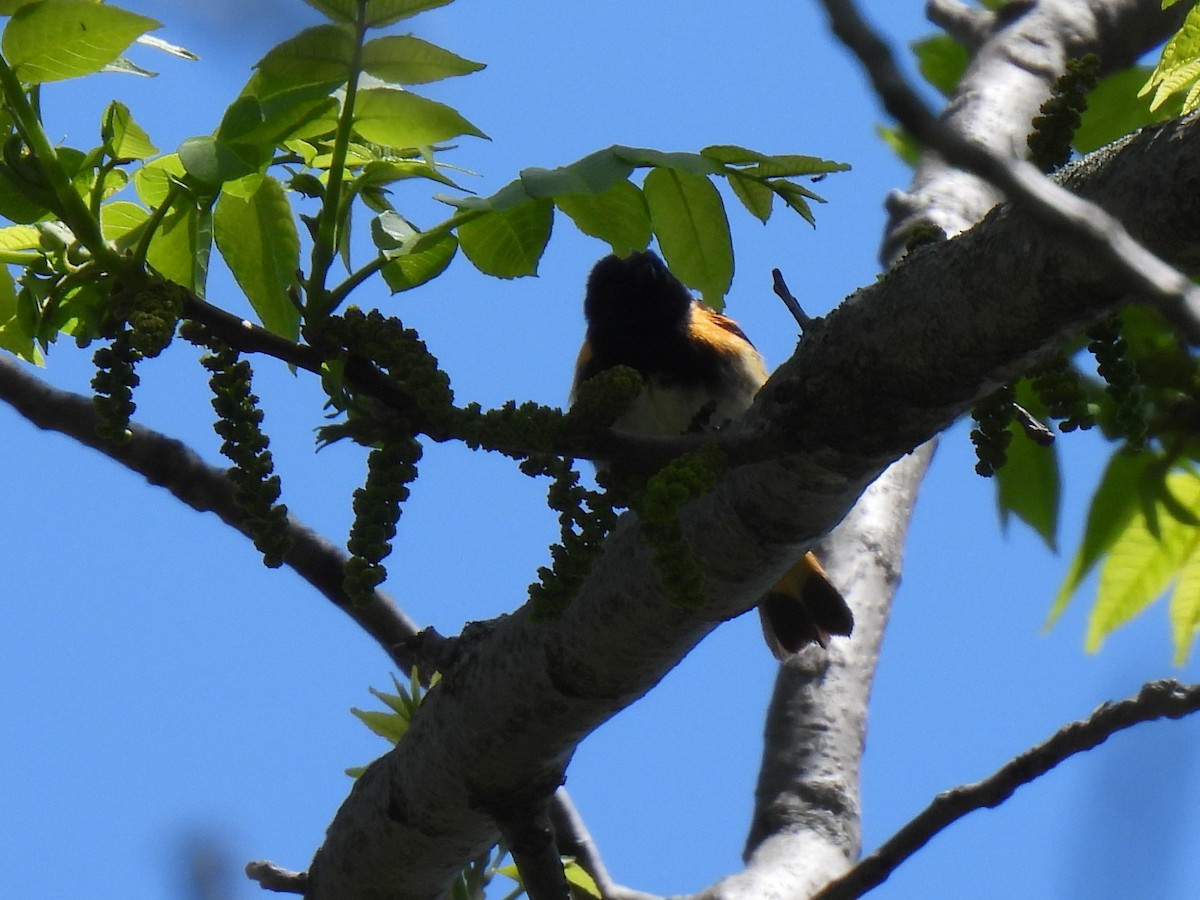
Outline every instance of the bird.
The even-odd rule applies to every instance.
[[[596,263],[587,279],[584,303],[586,333],[576,364],[571,396],[572,403],[581,384],[605,370],[619,365],[635,369],[643,380],[641,392],[613,424],[613,429],[648,436],[675,436],[694,431],[719,431],[749,408],[768,374],[763,358],[736,322],[696,300],[654,251],[644,250],[624,256],[608,255]],[[772,653],[782,662],[812,643],[827,647],[833,635],[849,636],[853,627],[853,613],[812,552],[806,553],[757,604],[765,639]]]

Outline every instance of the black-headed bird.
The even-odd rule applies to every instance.
[[[588,279],[584,305],[586,337],[577,361],[572,397],[581,383],[605,369],[623,364],[638,371],[644,383],[640,394],[612,426],[618,430],[653,436],[676,436],[695,429],[716,430],[743,414],[768,376],[762,357],[735,321],[698,302],[653,252],[642,251],[623,258],[611,255],[597,262]],[[767,644],[778,658],[785,659],[813,641],[825,647],[832,635],[850,635],[854,619],[842,595],[832,584],[815,556],[809,551],[761,600],[758,607]]]

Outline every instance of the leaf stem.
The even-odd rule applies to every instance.
[[[350,65],[350,72],[331,155],[327,184],[321,208],[318,215],[317,232],[313,247],[311,269],[306,288],[308,311],[310,315],[325,316],[332,313],[344,295],[338,291],[329,291],[326,286],[329,270],[335,257],[339,240],[339,227],[342,219],[343,183],[347,154],[354,123],[354,107],[362,64],[362,51],[366,30],[366,0],[358,0],[357,20],[355,24],[355,46]]]
[[[22,138],[31,151],[51,188],[60,207],[58,211],[76,237],[107,270],[118,271],[125,267],[123,259],[105,241],[98,221],[83,198],[73,186],[43,128],[39,117],[14,71],[4,58],[0,58],[0,89]]]

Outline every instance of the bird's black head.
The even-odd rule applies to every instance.
[[[595,265],[588,279],[584,308],[590,340],[603,340],[618,335],[639,335],[648,337],[686,330],[692,298],[686,287],[671,274],[661,259],[652,251],[642,251],[623,258],[613,255],[605,257]]]

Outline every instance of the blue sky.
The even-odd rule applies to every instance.
[[[192,512],[102,457],[0,409],[7,449],[0,477],[7,627],[0,629],[0,705],[6,720],[0,759],[0,883],[10,897],[183,898],[188,849],[203,843],[230,869],[229,897],[262,896],[236,873],[252,857],[304,869],[350,783],[342,769],[366,762],[386,748],[346,711],[374,704],[366,688],[390,685],[388,661],[375,645],[291,573],[264,571],[253,549],[213,518]],[[826,33],[815,3],[596,0],[585,4],[462,1],[414,21],[415,32],[489,67],[427,92],[456,106],[493,139],[465,141],[449,159],[479,174],[468,183],[489,194],[527,165],[556,166],[613,143],[689,151],[718,141],[850,161],[854,171],[825,180],[817,230],[781,213],[765,228],[729,203],[738,262],[729,308],[773,364],[792,352],[795,325],[769,289],[769,269],[778,265],[809,312],[820,314],[875,277],[885,192],[905,185],[908,173],[874,138],[880,115],[855,65]],[[1091,657],[1082,651],[1086,596],[1046,635],[1040,626],[1066,563],[1017,524],[1002,538],[990,484],[976,476],[964,427],[946,433],[916,511],[903,578],[874,693],[864,775],[865,842],[875,846],[943,789],[980,778],[1069,720],[1158,676],[1200,679],[1200,663],[1173,670],[1166,614],[1160,603]],[[1192,897],[1200,878],[1199,721],[1139,727],[1023,789],[1001,809],[976,813],[941,836],[871,896],[882,898]],[[774,664],[748,616],[719,629],[641,702],[602,728],[581,747],[567,781],[617,879],[646,891],[692,892],[739,867]],[[556,532],[541,485],[524,478],[508,462],[450,447],[430,447],[402,523],[388,587],[414,619],[447,633],[517,606]],[[458,398],[493,405],[512,397],[562,405],[580,336],[583,277],[605,247],[558,222],[538,278],[501,283],[476,273],[462,257],[431,288],[393,299],[379,286],[362,296],[417,327],[453,377]],[[90,147],[105,102],[119,95],[165,151],[214,125],[260,55],[318,15],[298,0],[244,4],[127,0],[124,5],[165,22],[161,36],[201,53],[191,64],[139,51],[137,61],[163,73],[151,81],[109,75],[47,88],[44,104],[52,138]],[[363,453],[347,445],[313,454],[312,430],[322,419],[317,385],[262,360],[256,381],[289,507],[303,520],[340,542],[349,524],[349,494],[363,475]],[[189,442],[217,463],[204,377],[187,346],[143,367],[138,419]],[[1073,548],[1103,454],[1094,440],[1061,441],[1066,484],[1062,546]],[[928,32],[918,2],[863,4],[896,45]],[[91,355],[66,344],[53,350],[46,378],[86,393]],[[446,214],[414,185],[397,190],[397,204],[424,225]],[[211,300],[238,306],[230,280],[216,274]]]

